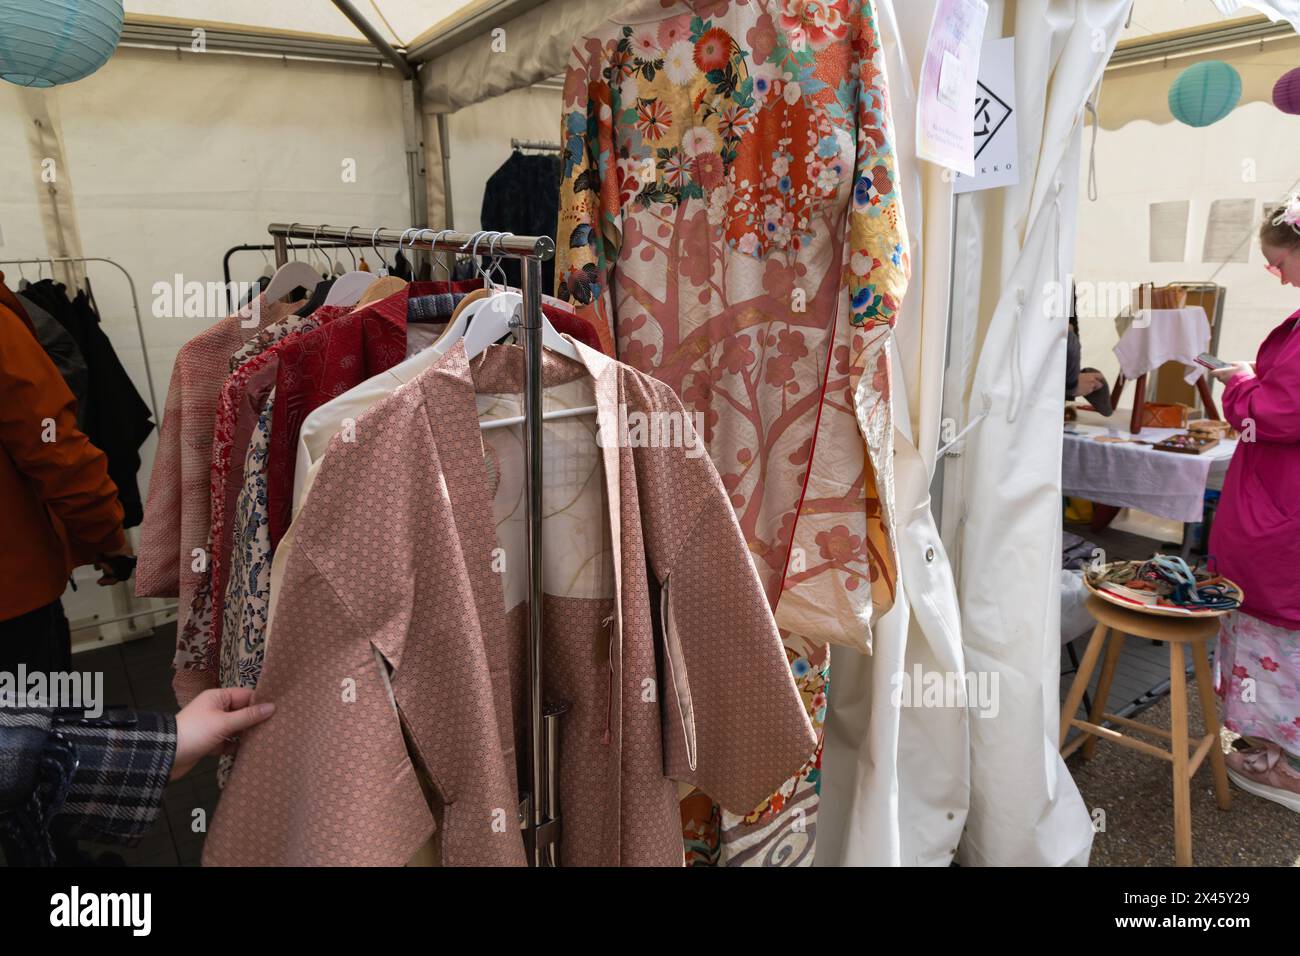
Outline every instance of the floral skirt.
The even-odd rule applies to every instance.
[[[1238,610],[1224,617],[1220,628],[1215,670],[1215,690],[1220,699],[1223,725],[1235,733],[1272,742],[1293,757],[1300,754],[1300,632],[1270,624]]]

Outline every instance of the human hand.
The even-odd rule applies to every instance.
[[[1076,389],[1075,396],[1088,396],[1104,385],[1105,380],[1101,372],[1097,371],[1084,371],[1079,373]]]
[[[95,562],[94,567],[101,572],[101,576],[96,583],[101,586],[111,586],[129,579],[134,570],[135,561],[126,562],[112,559],[133,558],[133,551],[128,541],[121,549],[101,555],[99,559]]]
[[[1223,368],[1209,371],[1209,374],[1216,380],[1223,383],[1226,383],[1239,373],[1243,373],[1251,377],[1255,375],[1253,363],[1247,362],[1235,362]]]
[[[275,708],[273,703],[253,704],[253,691],[246,688],[222,688],[207,690],[200,694],[176,715],[177,745],[171,776],[172,780],[178,779],[186,773],[202,758],[211,754],[233,754],[237,751],[239,733],[262,722],[271,716]]]

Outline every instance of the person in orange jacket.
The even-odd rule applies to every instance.
[[[73,567],[93,563],[104,572],[100,585],[116,584],[118,579],[109,562],[112,558],[131,555],[116,487],[107,474],[107,457],[75,426],[76,400],[40,344],[22,304],[5,286],[0,272],[0,670],[12,672],[22,663],[30,671],[66,671],[71,669],[71,637],[60,599]]]

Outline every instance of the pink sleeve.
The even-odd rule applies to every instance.
[[[297,550],[290,560],[256,698],[277,705],[270,720],[241,734],[239,752],[205,842],[204,865],[269,866],[403,866],[432,833],[435,822],[424,800],[366,632],[305,552]]]
[[[135,587],[137,597],[175,597],[179,595],[181,560],[188,560],[181,555],[182,445],[182,423],[186,356],[183,349],[175,362],[168,391],[148,488],[147,502],[140,532]]]
[[[1252,376],[1240,373],[1229,380],[1223,395],[1224,415],[1236,430],[1245,432],[1253,426],[1254,437],[1259,440],[1277,443],[1300,443],[1300,347],[1293,347],[1279,357],[1278,361],[1261,376]]]
[[[719,480],[713,493],[707,496],[691,531],[663,580],[661,601],[665,668],[664,727],[666,773],[672,778],[698,786],[733,813],[746,814],[793,776],[812,757],[818,743],[793,678],[780,636],[740,528]]]

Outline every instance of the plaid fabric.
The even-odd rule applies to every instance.
[[[68,820],[69,832],[75,836],[126,844],[137,842],[152,826],[160,810],[163,790],[170,776],[176,748],[176,724],[172,714],[138,711],[111,713],[99,721],[56,723],[54,728],[73,745],[79,764],[60,814]]]

